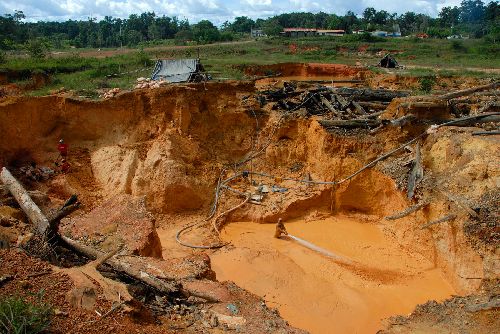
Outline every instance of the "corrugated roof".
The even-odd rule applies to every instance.
[[[321,32],[328,33],[328,32],[335,33],[345,33],[345,30],[317,30],[317,32]]]
[[[284,32],[314,32],[318,30],[314,28],[284,28]]]

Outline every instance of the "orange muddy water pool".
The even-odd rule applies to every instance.
[[[281,315],[292,325],[316,333],[373,333],[382,327],[381,320],[392,315],[410,313],[417,304],[432,300],[442,300],[454,294],[453,288],[448,284],[440,270],[420,255],[411,253],[398,246],[397,242],[384,235],[379,226],[368,223],[361,223],[349,217],[337,216],[322,220],[306,222],[302,220],[287,221],[286,226],[289,233],[337,255],[352,260],[352,264],[339,263],[294,241],[273,238],[274,225],[248,222],[230,223],[222,233],[223,240],[231,241],[234,247],[225,248],[212,255],[212,266],[220,281],[229,280],[262,297],[268,306],[278,308]]]

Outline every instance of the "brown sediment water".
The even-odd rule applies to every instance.
[[[381,320],[391,315],[410,313],[417,304],[432,300],[442,300],[455,293],[440,270],[422,256],[402,249],[395,240],[384,235],[378,225],[360,222],[346,216],[335,216],[323,220],[313,221],[295,220],[285,224],[289,233],[339,256],[352,260],[354,264],[339,263],[292,240],[278,239],[273,238],[275,225],[246,222],[230,223],[221,234],[224,240],[231,241],[234,247],[221,250],[212,255],[212,265],[219,280],[230,280],[262,297],[268,306],[278,308],[281,315],[292,325],[316,333],[373,333],[382,327]]]

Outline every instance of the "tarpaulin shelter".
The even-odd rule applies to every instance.
[[[197,82],[209,80],[211,79],[210,75],[206,74],[204,68],[199,59],[174,59],[170,60],[158,60],[155,65],[154,69],[151,76],[151,80],[164,80],[172,83],[189,82]]]
[[[386,68],[394,68],[398,67],[398,64],[395,58],[390,54],[387,54],[380,60],[379,65],[380,66]]]

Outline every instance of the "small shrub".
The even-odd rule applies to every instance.
[[[424,92],[429,94],[436,82],[436,78],[433,76],[429,76],[425,77],[422,77],[420,80],[420,89]]]
[[[35,304],[29,303],[18,297],[12,297],[0,300],[0,332],[4,333],[21,334],[34,334],[44,332],[49,326],[52,313],[52,308],[48,305],[44,304],[40,301]]]
[[[464,42],[457,40],[453,40],[451,44],[452,49],[456,51],[465,52],[467,51],[467,49],[463,43]]]
[[[48,50],[48,46],[46,42],[39,38],[35,38],[37,39],[32,39],[28,41],[25,45],[26,50],[32,58],[37,59],[42,59],[46,57],[46,54]]]
[[[374,36],[369,33],[364,32],[366,33],[358,34],[349,34],[342,37],[343,41],[348,42],[384,42],[385,40],[384,38],[376,36]]]
[[[106,79],[102,79],[104,80],[98,80],[96,83],[96,87],[100,89],[109,88],[110,88],[110,85],[108,80]]]
[[[333,57],[337,55],[337,51],[333,49],[328,49],[330,50],[323,50],[321,53],[322,56],[329,57]]]
[[[137,65],[141,65],[145,67],[151,66],[154,64],[153,60],[151,60],[150,56],[142,49],[137,52],[136,55],[136,63]]]
[[[120,73],[120,68],[119,64],[115,63],[109,63],[105,62],[100,64],[94,69],[90,71],[90,76],[94,78],[103,78]]]

